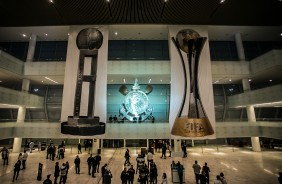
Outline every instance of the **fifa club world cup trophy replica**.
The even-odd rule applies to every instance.
[[[171,131],[171,134],[186,137],[202,137],[214,134],[213,128],[207,116],[200,97],[199,90],[199,85],[198,81],[199,77],[198,75],[198,71],[200,56],[203,47],[206,41],[207,37],[201,37],[196,31],[189,29],[185,29],[178,32],[176,39],[172,38],[172,40],[175,45],[176,46],[181,59],[184,75],[184,91],[181,106],[178,113]],[[188,70],[190,79],[189,92],[190,90],[189,97],[188,112],[188,116],[182,116],[184,106],[186,102],[186,95],[188,83],[187,80],[187,72],[181,50],[187,54],[188,60],[188,64],[189,68]]]
[[[103,42],[103,37],[102,33],[98,30],[93,28],[88,28],[80,31],[76,39],[76,43],[79,50],[80,50],[78,67],[77,78],[74,101],[74,107],[73,116],[68,116],[68,121],[61,123],[61,133],[66,134],[86,136],[93,135],[99,135],[105,133],[105,123],[101,122],[99,117],[93,115],[94,109],[95,86],[96,80],[97,66],[97,62],[98,50],[101,46]],[[83,82],[89,82],[89,90],[88,103],[87,116],[80,116],[80,110],[82,91],[82,86]],[[90,75],[84,75],[84,67],[85,57],[91,57],[91,62]]]

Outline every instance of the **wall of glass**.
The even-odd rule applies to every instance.
[[[38,41],[40,42],[36,42],[36,46],[34,56],[34,61],[66,61],[67,48],[68,42],[66,41]]]
[[[169,60],[168,41],[166,40],[109,40],[108,56],[108,60]]]
[[[23,61],[26,61],[28,48],[29,42],[0,42],[0,49],[6,52],[19,59]]]

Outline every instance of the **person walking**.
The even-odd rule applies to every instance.
[[[76,174],[80,174],[80,159],[78,155],[77,155],[74,161],[75,165]]]
[[[77,147],[78,149],[78,154],[81,154],[82,153],[81,148],[81,144],[79,142]]]
[[[217,175],[216,177],[216,181],[215,179],[214,184],[223,184],[221,181],[220,175]]]
[[[183,173],[184,169],[182,164],[180,164],[179,160],[177,164],[176,163],[176,167],[179,177],[179,183],[182,184],[183,182]]]
[[[91,153],[87,160],[88,168],[88,175],[91,175],[91,172],[90,174],[91,170],[92,162],[93,158]]]
[[[9,152],[7,148],[5,146],[1,151],[2,153],[3,165],[8,165],[9,157]]]
[[[63,163],[60,169],[61,176],[60,179],[60,183],[59,184],[63,183],[64,184],[66,183],[67,170],[66,165],[67,164]]]
[[[162,154],[161,158],[165,157],[163,158],[166,159],[166,149],[167,149],[165,144],[163,144],[162,149]]]
[[[167,177],[166,173],[163,173],[162,178],[161,184],[168,184]]]
[[[197,160],[196,160],[192,167],[194,171],[195,176],[196,184],[199,184],[200,174],[201,170],[201,166],[198,164]]]
[[[31,154],[34,146],[34,142],[31,140],[31,141],[29,144],[30,152]]]
[[[121,173],[120,179],[121,177],[122,184],[127,184],[128,176],[128,174],[126,168],[124,168],[124,169]]]
[[[97,176],[95,176],[97,169],[97,161],[95,156],[92,160],[91,165],[92,163],[92,177],[96,178],[95,177]]]
[[[57,180],[59,176],[60,172],[59,162],[56,162],[55,165],[54,178],[54,184],[57,184]]]
[[[149,169],[150,167],[150,163],[153,162],[153,155],[151,151],[149,151],[147,155],[147,162]]]
[[[222,183],[223,184],[227,184],[227,182],[223,173],[221,171],[220,175],[220,179]]]
[[[186,158],[187,156],[187,149],[186,144],[183,144],[182,148],[183,154],[183,158]]]
[[[17,181],[19,173],[20,172],[21,162],[20,160],[19,160],[15,163],[14,168],[13,181],[14,183],[15,178]]]
[[[51,174],[48,174],[47,177],[43,182],[43,184],[52,184],[52,181],[50,180]]]
[[[70,165],[69,167],[69,163],[70,162],[66,161],[66,180],[67,178],[68,172]]]
[[[26,169],[26,161],[28,157],[28,154],[25,149],[24,152],[22,156],[22,170]]]
[[[104,183],[105,184],[111,184],[112,175],[110,170],[106,170],[105,174],[104,175],[104,181],[103,179]]]
[[[202,169],[204,172],[205,176],[207,179],[207,184],[209,184],[209,177],[210,169],[205,161],[205,164]]]
[[[200,184],[207,184],[208,181],[204,171],[203,169],[199,177],[200,179]]]
[[[129,162],[130,156],[128,148],[125,153],[125,160],[126,158],[124,165],[128,164],[129,166],[130,164],[130,160]]]
[[[104,176],[107,169],[107,164],[105,164],[105,165],[101,167],[102,181],[103,184],[104,184],[103,179],[104,181]]]
[[[133,165],[130,165],[132,166],[128,169],[127,174],[128,172],[128,184],[133,184],[135,171],[133,167]]]
[[[99,173],[99,169],[101,158],[100,154],[97,154],[95,158],[96,158],[97,166],[97,173]]]

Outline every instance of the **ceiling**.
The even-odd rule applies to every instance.
[[[282,18],[282,4],[281,0],[79,0],[0,0],[0,27],[34,26],[76,25],[114,24],[166,24],[213,25],[238,25],[261,26],[281,26]]]

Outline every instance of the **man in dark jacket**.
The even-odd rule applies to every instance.
[[[14,182],[15,177],[16,179],[17,180],[19,173],[21,165],[21,161],[19,159],[14,166],[14,170],[13,181]]]
[[[121,174],[120,179],[121,177],[122,184],[127,184],[128,174],[126,170],[126,169],[125,167]]]
[[[54,179],[55,177],[54,182],[54,184],[57,184],[57,180],[59,176],[60,171],[59,162],[57,162],[56,161],[55,166]]]
[[[91,175],[90,171],[91,171],[92,162],[93,158],[91,153],[87,160],[88,168],[88,174]]]
[[[132,166],[128,169],[127,174],[128,172],[128,184],[133,184],[135,171],[133,167],[133,165],[130,165]]]
[[[50,174],[48,175],[47,176],[47,180],[46,178],[43,182],[43,184],[52,184],[52,181],[50,179],[51,174]]]
[[[80,159],[78,155],[77,155],[74,161],[75,165],[76,174],[80,174]]]

